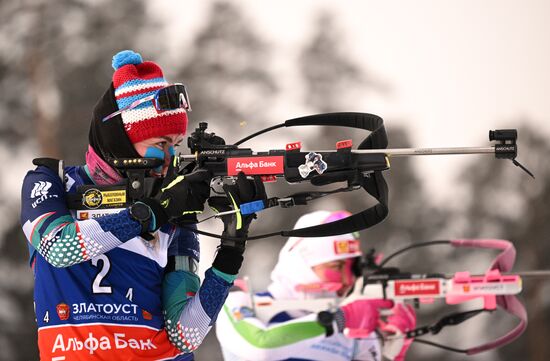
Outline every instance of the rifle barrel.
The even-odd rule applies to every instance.
[[[376,153],[384,153],[391,157],[402,156],[427,155],[450,155],[473,154],[495,154],[495,147],[448,147],[446,148],[405,148],[383,149],[356,150],[352,150],[353,153],[363,154]]]
[[[550,278],[550,270],[531,270],[533,271],[529,271],[515,272],[516,273],[511,272],[510,274],[516,274],[523,278]]]
[[[507,272],[503,272],[502,275],[517,275],[524,279],[530,278],[531,279],[537,279],[550,278],[550,270],[531,270],[529,271]],[[454,275],[455,274],[445,274],[445,278],[451,279]],[[485,275],[481,274],[475,274],[477,275],[472,275],[472,277],[482,277]]]
[[[495,154],[495,147],[492,146],[488,147],[461,147],[427,148],[404,148],[382,149],[370,149],[352,150],[352,153],[361,154],[378,154],[382,153],[391,157],[404,156],[429,155],[453,155],[476,154]],[[196,155],[182,155],[179,156],[183,160],[196,160]],[[322,153],[327,153],[334,152],[334,150],[313,150],[313,152]],[[253,155],[257,155],[257,152],[253,152]]]

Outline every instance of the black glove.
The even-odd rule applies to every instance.
[[[218,212],[222,212],[239,209],[242,204],[256,201],[260,201],[264,202],[264,207],[267,198],[263,182],[259,176],[255,176],[253,180],[248,180],[243,172],[239,172],[235,185],[224,185],[223,188],[227,197],[212,197],[208,200],[209,206]],[[224,233],[230,237],[246,237],[248,232],[249,225],[256,216],[255,213],[243,215],[239,212],[227,215],[221,217],[224,224]]]
[[[221,217],[224,224],[224,229],[219,250],[213,265],[220,271],[230,274],[237,274],[243,259],[242,255],[245,249],[248,233],[248,229],[252,220],[256,217],[255,213],[244,215],[239,212],[227,215]],[[255,176],[253,180],[248,180],[243,172],[239,172],[235,185],[224,185],[223,187],[227,197],[212,197],[208,199],[209,206],[218,212],[224,212],[233,209],[240,209],[241,204],[257,201],[261,201],[265,204],[267,197],[263,183],[259,176]],[[229,239],[224,237],[240,238],[239,240]]]
[[[179,175],[168,181],[163,182],[163,187],[161,188],[160,203],[165,210],[169,218],[175,218],[189,214],[194,215],[201,213],[204,209],[204,205],[210,194],[210,172],[204,169],[200,169],[187,175]]]
[[[147,198],[141,201],[149,206],[155,215],[157,229],[170,220],[178,218],[180,221],[183,217],[186,223],[197,223],[196,216],[204,210],[204,205],[210,194],[210,182],[211,176],[210,172],[204,169],[199,169],[188,174],[182,174],[183,172],[178,172],[179,164],[179,157],[173,157],[161,187],[159,194],[154,198]]]

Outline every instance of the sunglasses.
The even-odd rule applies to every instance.
[[[120,114],[125,111],[133,109],[142,104],[149,101],[152,101],[154,107],[159,113],[161,112],[183,108],[187,111],[191,111],[190,100],[186,88],[183,84],[177,83],[159,89],[153,94],[135,101],[129,105],[110,114],[101,120],[104,122]]]

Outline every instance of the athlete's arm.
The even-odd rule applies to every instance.
[[[223,348],[242,359],[251,360],[278,360],[290,358],[307,358],[307,351],[308,347],[320,341],[326,337],[326,329],[317,322],[317,314],[311,314],[288,321],[267,325],[252,314],[246,314],[251,312],[248,295],[242,292],[231,292],[218,318],[216,329],[218,340]]]
[[[208,269],[205,274],[205,278],[201,286],[197,273],[199,258],[199,243],[195,233],[181,228],[176,228],[168,252],[168,263],[163,283],[163,307],[165,314],[166,328],[170,341],[181,350],[185,352],[191,352],[198,348],[215,322],[234,280],[235,276],[227,274],[213,268]]]
[[[73,218],[66,204],[64,186],[59,176],[47,167],[39,166],[36,170],[28,172],[23,183],[21,198],[21,222],[23,230],[31,246],[44,257],[46,261],[56,267],[67,267],[90,259],[106,252],[137,236],[141,233],[141,224],[129,216],[128,210],[96,219],[77,221]]]

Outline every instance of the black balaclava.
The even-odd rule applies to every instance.
[[[139,158],[140,156],[129,139],[125,131],[121,116],[120,114],[110,119],[103,122],[103,118],[118,110],[118,107],[115,99],[113,83],[99,100],[93,109],[92,118],[89,135],[89,143],[95,151],[102,159],[106,161],[110,158]]]

